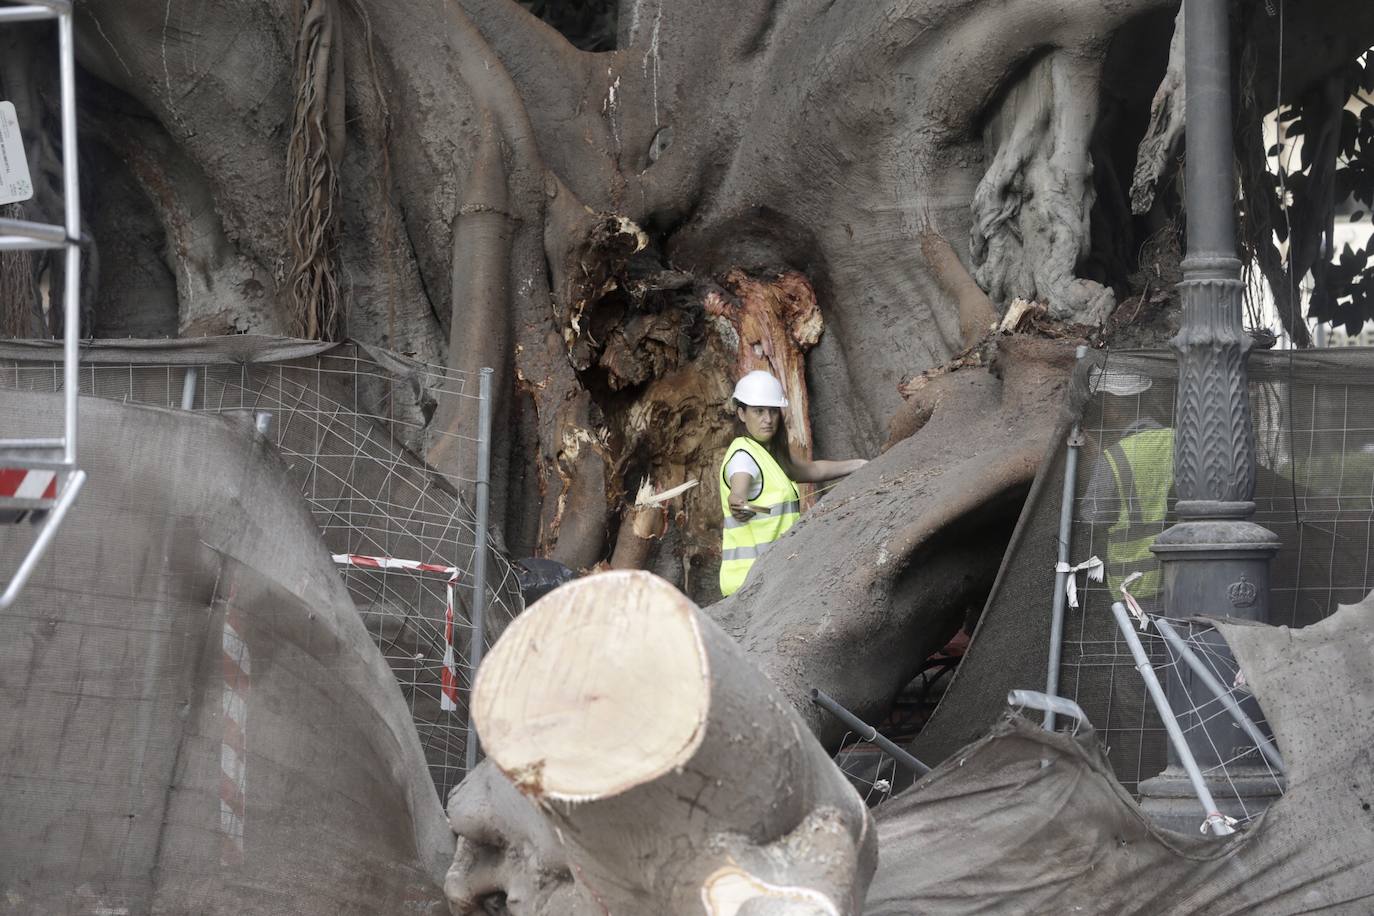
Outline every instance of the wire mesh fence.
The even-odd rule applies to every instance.
[[[320,345],[303,342],[236,338],[220,340],[112,343],[83,351],[79,379],[82,394],[144,405],[238,415],[248,424],[257,413],[270,413],[266,434],[286,461],[289,476],[304,496],[329,553],[395,558],[459,570],[452,637],[459,697],[456,709],[443,709],[441,684],[445,644],[446,579],[409,570],[340,567],[340,572],[367,626],[392,669],[412,711],[437,789],[443,795],[462,778],[466,740],[466,698],[471,679],[470,575],[477,543],[472,491],[475,481],[476,429],[431,423],[434,416],[462,416],[459,401],[478,399],[478,375],[418,362],[392,353],[351,344]],[[60,356],[39,345],[0,345],[0,387],[49,392],[62,389]],[[507,557],[487,549],[487,645],[522,608],[518,584]],[[449,456],[440,470],[424,457],[443,451]]]
[[[902,787],[903,783],[897,761],[876,745],[863,740],[855,732],[846,732],[834,761],[858,792],[870,809],[876,809]]]
[[[1129,573],[1143,574],[1131,589],[1151,616],[1163,613],[1158,566],[1147,545],[1173,523],[1172,438],[1176,367],[1171,353],[1118,352],[1107,355],[1106,368],[1149,380],[1143,390],[1127,396],[1096,392],[1084,408],[1081,422],[1086,441],[1080,460],[1071,534],[1073,562],[1097,555],[1107,563],[1105,582],[1079,582],[1080,604],[1066,611],[1060,693],[1082,705],[1103,740],[1118,778],[1132,791],[1167,765],[1166,735],[1108,609]],[[1351,349],[1338,352],[1256,353],[1250,359],[1250,390],[1258,459],[1255,521],[1277,534],[1282,547],[1271,565],[1269,624],[1302,627],[1330,615],[1339,604],[1358,602],[1374,585],[1369,562],[1374,534],[1374,351]],[[1141,635],[1161,679],[1179,664],[1156,634]],[[1194,730],[1203,721],[1218,723],[1217,704],[1199,696],[1180,716]],[[1213,647],[1198,653],[1220,668],[1233,664]],[[1248,771],[1256,759],[1252,752],[1241,759],[1213,764]],[[1229,608],[1195,608],[1193,614],[1224,616]],[[1233,684],[1235,671],[1218,671],[1222,683]],[[1134,479],[1123,483],[1123,464]]]
[[[1271,800],[1283,794],[1286,786],[1282,766],[1260,710],[1235,659],[1215,626],[1201,622],[1155,618],[1153,639],[1163,643],[1151,654],[1164,660],[1155,667],[1168,692],[1176,719],[1207,783],[1220,788],[1213,793],[1222,809],[1235,812],[1235,819],[1244,824],[1261,814],[1264,807],[1254,808],[1256,797]],[[1200,676],[1184,656],[1185,651],[1206,674]],[[1174,640],[1161,638],[1167,632]]]

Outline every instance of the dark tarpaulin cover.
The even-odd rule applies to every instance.
[[[441,883],[454,843],[397,683],[359,618],[302,499],[273,448],[232,418],[82,399],[79,464],[91,478],[17,604],[0,613],[0,822],[0,914],[444,913]],[[57,396],[0,391],[0,414],[16,429],[37,428],[62,410]],[[25,525],[0,530],[0,568],[9,576],[32,535]]]
[[[1288,790],[1252,827],[1224,841],[1154,829],[1113,776],[1091,729],[1075,737],[1048,733],[1022,718],[1005,719],[988,735],[957,753],[911,790],[878,810],[880,863],[868,896],[866,916],[918,914],[1269,914],[1374,913],[1374,599],[1368,599],[1302,629],[1217,622],[1263,708],[1287,767]]]

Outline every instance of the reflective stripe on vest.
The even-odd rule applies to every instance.
[[[1161,592],[1162,575],[1156,558],[1150,550],[1166,519],[1169,491],[1172,485],[1173,429],[1148,429],[1126,437],[1107,449],[1104,456],[1112,473],[1121,505],[1116,521],[1108,528],[1107,567],[1108,584],[1113,600],[1119,599],[1119,587],[1126,577],[1137,571],[1145,574],[1129,588],[1136,598],[1154,598]]]
[[[723,517],[720,585],[723,596],[731,594],[741,587],[754,561],[799,519],[800,499],[796,485],[790,480],[764,445],[746,436],[732,440],[722,463],[719,483]],[[729,509],[730,484],[725,477],[725,467],[731,457],[742,449],[757,463],[763,478],[761,492],[749,504],[767,508],[767,512],[756,515],[746,522],[736,521]]]
[[[789,513],[800,514],[800,500],[794,500],[770,506],[767,515],[774,516],[784,515]],[[729,528],[743,527],[751,522],[741,522],[732,515],[727,514],[724,521],[724,527]],[[727,488],[727,510],[728,508],[728,486]],[[753,505],[759,505],[756,501]]]

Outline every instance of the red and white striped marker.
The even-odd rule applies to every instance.
[[[246,764],[247,760],[246,727],[251,678],[251,660],[248,645],[244,640],[241,616],[234,602],[235,590],[231,585],[222,632],[222,727],[220,800],[221,862],[225,865],[242,865],[244,850],[244,833],[246,810]]]
[[[443,574],[449,577],[446,584],[447,600],[444,636],[445,647],[441,673],[441,710],[452,712],[457,710],[458,691],[455,652],[453,647],[454,589],[458,581],[459,570],[455,567],[439,565],[404,559],[346,554],[337,554],[332,557],[336,564],[355,567],[379,569],[398,569]]]
[[[453,646],[453,623],[454,619],[453,602],[453,591],[457,578],[455,574],[447,583],[447,599],[445,633],[445,647],[441,677],[441,710],[451,712],[456,711],[458,694],[455,656]]]
[[[9,498],[35,500],[51,500],[57,498],[57,472],[52,470],[41,470],[14,468],[0,468],[0,498]]]

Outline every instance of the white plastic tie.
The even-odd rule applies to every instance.
[[[1131,615],[1136,619],[1139,630],[1143,632],[1147,630],[1149,625],[1149,620],[1144,610],[1137,600],[1129,593],[1128,589],[1134,582],[1143,577],[1144,573],[1138,571],[1129,575],[1120,585],[1119,590],[1124,599],[1124,603]]]
[[[1104,563],[1098,556],[1092,556],[1087,560],[1072,566],[1066,562],[1057,562],[1056,567],[1056,573],[1064,573],[1068,574],[1065,587],[1069,607],[1075,608],[1079,606],[1076,574],[1081,571],[1085,571],[1088,579],[1099,583],[1103,581],[1104,575]]]
[[[1199,827],[1200,833],[1206,834],[1210,832],[1214,836],[1224,836],[1233,834],[1238,823],[1236,818],[1217,812],[1211,812]]]

